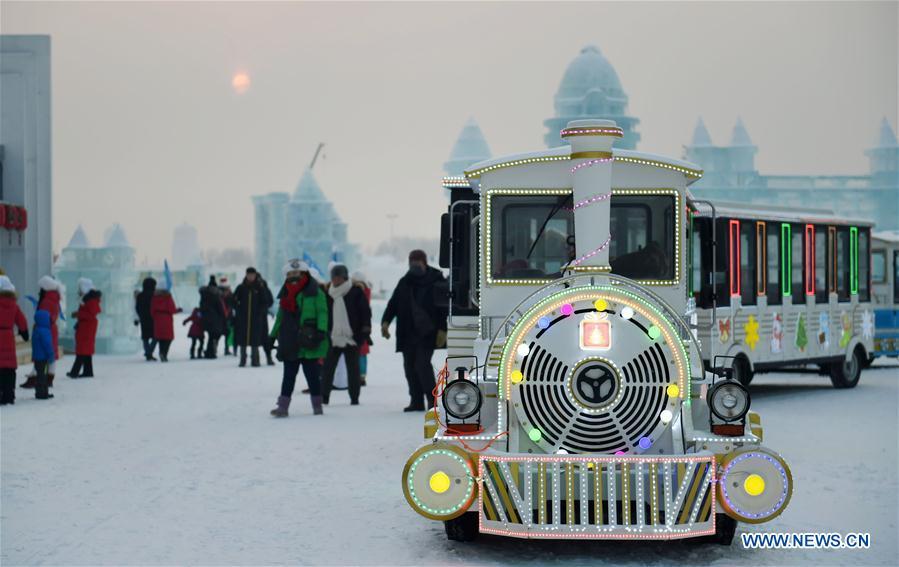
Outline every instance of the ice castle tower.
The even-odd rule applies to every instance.
[[[67,323],[61,327],[60,342],[67,352],[74,352],[74,321],[70,314],[78,309],[77,280],[82,277],[91,278],[96,289],[102,292],[102,312],[100,316],[95,350],[99,354],[132,354],[138,351],[140,343],[136,328],[133,324],[134,316],[134,292],[137,275],[135,268],[135,250],[129,243],[122,226],[115,224],[106,230],[103,247],[91,247],[83,228],[79,225],[69,243],[62,251],[54,267],[54,275],[66,286]]]
[[[360,259],[357,245],[348,242],[347,225],[340,217],[331,201],[327,199],[311,170],[307,167],[293,193],[276,192],[253,197],[255,216],[255,241],[256,267],[269,282],[280,282],[282,267],[288,259],[309,257],[324,275],[330,261],[335,258],[349,266],[350,270],[358,269]]]
[[[460,133],[452,149],[448,161],[444,163],[444,170],[448,176],[460,176],[464,174],[464,170],[473,164],[491,158],[491,153],[489,147],[479,126],[473,118],[469,118]]]

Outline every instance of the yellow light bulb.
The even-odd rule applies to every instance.
[[[595,309],[600,312],[605,311],[608,307],[607,301],[604,299],[600,298],[595,301],[594,304]]]
[[[676,384],[672,384],[667,387],[666,392],[668,396],[673,398],[678,396],[680,392],[679,388]]]
[[[524,379],[523,374],[520,370],[516,370],[511,373],[510,379],[511,378],[512,383],[519,383]]]
[[[752,496],[757,496],[763,493],[765,489],[765,481],[759,474],[751,474],[744,480],[744,489],[746,493]]]
[[[430,489],[437,494],[445,493],[450,487],[450,478],[444,471],[438,471],[431,475],[429,482]]]

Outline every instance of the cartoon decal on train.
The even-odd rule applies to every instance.
[[[768,312],[759,294],[779,285],[751,286],[757,298],[752,307],[742,300],[749,256],[744,261],[743,224],[758,232],[760,222],[779,226],[788,221],[694,201],[686,188],[702,174],[697,166],[680,160],[612,147],[622,130],[606,119],[571,122],[560,134],[571,146],[489,160],[473,166],[464,177],[445,179],[452,200],[442,225],[441,265],[449,270],[448,358],[435,390],[436,409],[426,413],[425,444],[408,458],[401,483],[410,507],[427,518],[443,521],[450,540],[470,540],[480,533],[526,538],[648,539],[703,538],[730,544],[737,522],[760,523],[776,518],[787,506],[794,487],[790,469],[780,454],[764,446],[760,417],[752,411],[741,360],[764,350],[789,363],[797,352],[809,352],[829,365],[843,361],[839,353],[868,352],[857,317],[864,308],[857,276],[851,276],[850,302],[822,312],[809,296],[793,310],[790,298]],[[867,241],[868,225],[833,220],[843,256],[855,267],[861,262],[856,244]],[[719,246],[700,244],[695,258],[691,238],[704,233],[707,224]],[[799,236],[822,219],[795,218]],[[709,280],[704,279],[706,247],[712,249]],[[826,324],[823,347],[814,345],[823,320]],[[841,329],[842,312],[848,313],[848,326]],[[737,284],[726,272],[737,267]]]

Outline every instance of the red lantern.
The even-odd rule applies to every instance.
[[[6,206],[1,204],[0,205],[0,228],[6,229],[7,225],[7,221]]]
[[[5,226],[7,229],[14,230],[16,226],[17,222],[17,208],[13,205],[8,204],[5,206],[6,214],[6,222]]]

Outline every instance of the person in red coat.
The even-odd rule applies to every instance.
[[[191,340],[190,353],[190,359],[203,358],[203,353],[204,331],[202,323],[202,316],[199,307],[193,309],[189,317],[187,317],[181,325],[191,324],[188,331],[188,336]]]
[[[151,304],[151,314],[153,319],[154,339],[158,341],[160,351],[160,360],[167,363],[167,357],[170,346],[174,338],[174,329],[173,318],[174,314],[183,311],[177,308],[169,290],[163,289],[157,289],[154,294]]]
[[[5,275],[0,275],[0,405],[15,404],[15,376],[17,368],[16,340],[14,330],[18,329],[18,333],[26,342],[28,339],[28,325],[24,315],[18,306],[15,288],[9,278]]]
[[[78,310],[72,314],[76,321],[75,329],[76,357],[72,369],[66,374],[71,378],[86,378],[93,377],[92,357],[95,351],[95,343],[98,326],[98,316],[102,311],[100,304],[102,293],[94,289],[92,281],[86,278],[81,278],[78,282],[78,293],[81,298],[81,303]]]
[[[57,321],[61,312],[61,283],[48,274],[38,279],[39,291],[38,303],[36,310],[43,310],[48,312],[50,316],[50,328],[55,356],[46,371],[48,379],[48,386],[52,388],[56,372],[56,362],[61,358],[61,352],[59,348],[59,337]],[[36,387],[37,369],[36,366],[26,377],[26,381],[19,386],[28,389]]]

